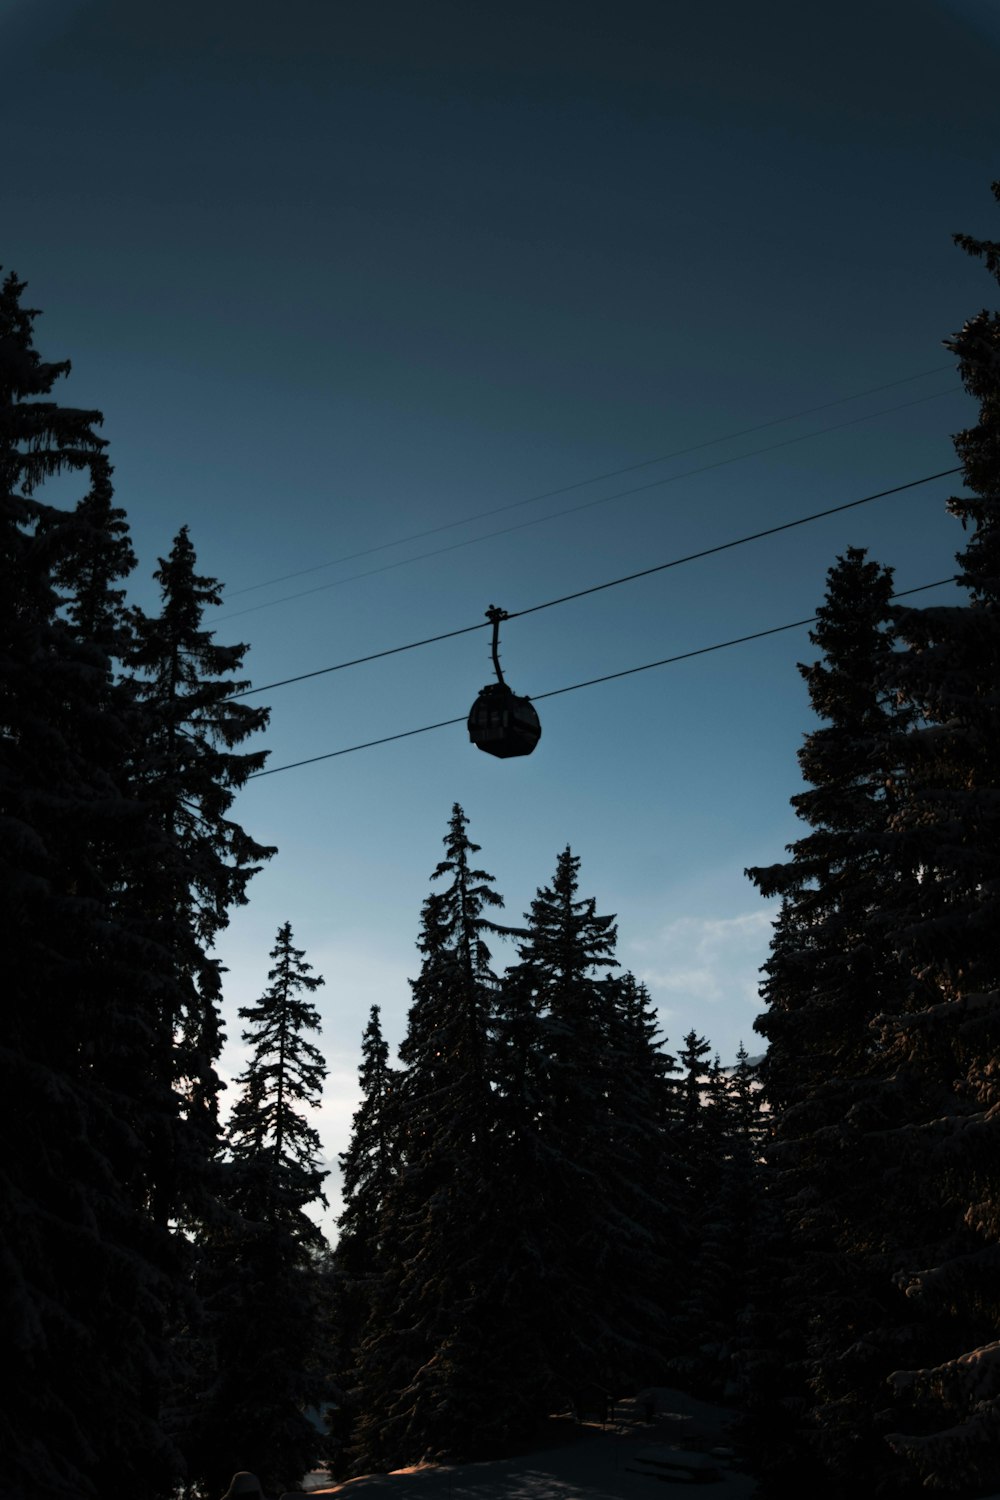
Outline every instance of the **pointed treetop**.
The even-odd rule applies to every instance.
[[[256,1004],[239,1008],[239,1017],[250,1023],[243,1033],[243,1040],[252,1050],[249,1066],[236,1082],[243,1088],[228,1131],[235,1158],[255,1160],[263,1149],[268,1158],[271,1181],[300,1205],[315,1199],[326,1202],[320,1186],[326,1173],[318,1164],[321,1152],[318,1134],[301,1113],[301,1106],[317,1107],[327,1070],[323,1053],[302,1034],[320,1029],[320,1014],[308,997],[325,983],[292,942],[291,922],[285,922],[279,929],[271,957],[276,961],[268,974],[269,985]]]
[[[615,915],[599,916],[596,912],[596,898],[578,898],[580,860],[567,845],[558,857],[556,871],[550,886],[539,889],[526,916],[530,926],[528,944],[522,951],[523,955],[567,981],[582,977],[594,968],[618,967],[615,952],[617,932]]]
[[[444,840],[446,856],[432,872],[432,880],[452,877],[447,890],[432,892],[424,902],[421,936],[417,945],[426,954],[464,943],[472,944],[474,966],[485,971],[489,966],[490,954],[483,940],[483,933],[507,934],[510,930],[483,915],[484,907],[503,907],[503,898],[493,889],[494,877],[486,871],[472,866],[470,858],[481,850],[467,836],[468,819],[460,805],[456,803],[453,808]]]
[[[0,413],[4,414],[0,429],[0,489],[7,498],[19,487],[23,497],[29,497],[44,480],[67,469],[86,469],[108,444],[92,430],[103,422],[102,413],[61,406],[49,401],[31,401],[24,398],[47,395],[57,379],[68,374],[71,362],[45,363],[33,347],[32,326],[38,310],[21,307],[20,295],[26,285],[10,273],[0,287]]]
[[[966,526],[971,518],[975,529],[967,548],[956,557],[963,569],[962,583],[972,591],[974,601],[997,604],[1000,591],[997,536],[1000,532],[1000,450],[996,439],[1000,428],[1000,311],[984,309],[967,321],[960,331],[944,343],[959,358],[959,371],[964,387],[979,405],[979,423],[955,435],[954,446],[963,465],[965,485],[974,495],[951,498],[947,507]],[[987,271],[1000,283],[1000,241],[956,235],[954,241],[971,255],[984,259]],[[1000,180],[991,185],[994,196],[1000,204]]]
[[[7,400],[48,394],[57,379],[69,374],[71,367],[69,360],[53,363],[43,363],[33,344],[33,323],[41,310],[22,306],[20,298],[27,285],[11,272],[4,278],[0,292],[0,399]]]

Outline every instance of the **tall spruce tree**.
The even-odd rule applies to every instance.
[[[497,1110],[496,1179],[504,1198],[504,1246],[507,1264],[498,1289],[504,1311],[499,1344],[502,1365],[512,1373],[515,1399],[523,1414],[520,1425],[525,1434],[567,1397],[566,1384],[553,1376],[547,1330],[553,1275],[548,1256],[549,1229],[546,1193],[553,1167],[547,1128],[547,1070],[546,1031],[537,984],[529,962],[509,965],[499,987],[493,1025],[493,1075]]]
[[[174,1304],[179,1274],[172,1237],[147,1215],[149,1143],[171,1105],[171,1092],[149,1051],[155,1022],[147,985],[148,955],[121,918],[121,870],[144,841],[144,815],[127,794],[127,765],[131,741],[125,705],[113,681],[114,660],[125,648],[118,583],[133,565],[122,513],[113,509],[99,415],[43,400],[70,365],[44,363],[32,345],[35,312],[21,305],[24,284],[9,275],[0,291],[0,844],[0,923],[7,959],[0,1054],[5,1150],[0,1168],[0,1249],[7,1348],[17,1372],[0,1418],[5,1491],[13,1497],[153,1495],[177,1473],[177,1460],[159,1424],[158,1409],[168,1370],[164,1327]],[[48,479],[66,471],[79,475],[87,488],[75,512],[65,513],[37,498]]]
[[[1000,1033],[997,834],[997,682],[1000,677],[998,494],[1000,487],[1000,317],[984,310],[951,341],[967,388],[980,405],[979,423],[955,439],[971,494],[949,503],[974,534],[959,560],[968,606],[896,610],[893,635],[859,657],[830,682],[844,723],[847,775],[815,789],[831,801],[814,803],[823,837],[810,884],[753,872],[786,899],[767,979],[772,1005],[762,1027],[772,1040],[766,1083],[776,1107],[775,1180],[793,1217],[792,1244],[809,1256],[789,1304],[815,1310],[804,1361],[811,1418],[826,1465],[844,1492],[859,1480],[889,1492],[909,1493],[914,1483],[969,1495],[1000,1482],[996,1281],[998,1225],[995,1057]],[[1000,275],[1000,244],[959,236],[958,242]],[[849,692],[874,710],[868,723],[847,722]],[[832,739],[814,765],[823,774]]]
[[[798,756],[808,788],[791,801],[810,831],[790,845],[790,861],[747,872],[764,894],[783,898],[761,989],[767,1008],[754,1025],[771,1043],[760,1070],[770,1112],[765,1183],[782,1219],[773,1221],[784,1260],[770,1334],[758,1330],[757,1369],[767,1373],[766,1389],[750,1393],[762,1402],[761,1423],[782,1429],[781,1453],[766,1456],[768,1467],[792,1466],[818,1484],[821,1470],[846,1485],[887,1480],[891,1459],[879,1436],[887,1421],[882,1360],[891,1345],[919,1336],[902,1298],[892,1287],[893,1239],[881,1217],[886,1174],[870,1112],[873,1089],[888,1064],[872,1025],[883,1006],[893,1006],[907,981],[884,913],[896,900],[907,873],[885,855],[886,832],[900,799],[899,768],[913,712],[884,683],[894,649],[888,630],[893,574],[851,547],[829,572],[827,594],[810,637],[824,658],[800,669],[822,726],[808,734]],[[774,1401],[780,1402],[785,1419],[775,1422]]]
[[[971,494],[949,503],[974,533],[958,559],[969,605],[895,611],[894,632],[873,684],[886,704],[901,705],[905,736],[887,719],[864,741],[853,818],[864,812],[865,823],[847,850],[855,869],[819,870],[813,930],[794,930],[787,915],[780,961],[769,982],[792,977],[772,1042],[797,1034],[808,1064],[804,1084],[790,1083],[783,1115],[789,1138],[778,1181],[794,1214],[793,1244],[813,1265],[801,1310],[815,1309],[807,1343],[808,1411],[822,1457],[840,1495],[862,1482],[887,1493],[911,1494],[915,1482],[957,1494],[980,1494],[1000,1483],[996,1280],[998,1227],[995,1057],[1000,1034],[997,839],[998,648],[999,318],[983,311],[952,340],[966,387],[979,403],[980,421],[955,439]],[[838,934],[840,953],[824,955],[825,973],[842,977],[839,1005],[819,1009],[813,937]],[[1000,245],[960,237],[959,243],[1000,272]],[[882,777],[881,795],[868,795],[873,770]],[[868,669],[854,678],[872,692]],[[824,919],[836,897],[835,924]]]
[[[517,1384],[497,1356],[503,1344],[504,1256],[503,1212],[495,1175],[496,1103],[491,1085],[490,1032],[496,987],[486,935],[505,931],[486,912],[503,904],[489,874],[473,865],[479,847],[468,840],[466,815],[456,803],[444,842],[446,854],[432,877],[448,883],[425,900],[419,944],[422,960],[400,1057],[407,1067],[400,1080],[401,1168],[390,1187],[383,1214],[384,1257],[360,1354],[354,1458],[359,1471],[421,1461],[469,1458],[495,1450],[518,1420]]]
[[[154,575],[161,589],[162,608],[156,617],[133,612],[135,643],[130,663],[137,735],[131,793],[148,807],[150,840],[124,872],[131,918],[158,953],[156,966],[162,1045],[167,1048],[182,1129],[158,1144],[152,1210],[158,1221],[195,1221],[210,1209],[204,1201],[219,1140],[217,1059],[221,1048],[220,977],[211,949],[234,904],[245,904],[247,883],[275,850],[257,842],[230,815],[236,792],[263,765],[267,751],[238,751],[243,741],[266,726],[269,710],[247,705],[234,696],[249,684],[228,676],[240,669],[247,646],[220,647],[203,624],[204,611],[220,602],[220,584],[196,573],[196,556],[185,526]]]
[[[373,1004],[362,1039],[362,1061],[358,1072],[362,1101],[353,1118],[351,1140],[347,1151],[341,1154],[344,1208],[338,1219],[340,1238],[338,1245],[343,1266],[362,1274],[380,1261],[384,1207],[399,1166],[398,1073],[388,1064],[389,1049],[381,1030],[380,1007]]]
[[[882,836],[898,799],[896,784],[903,736],[912,722],[912,711],[896,702],[882,681],[894,650],[887,628],[893,584],[892,570],[866,560],[864,549],[849,548],[829,573],[827,592],[809,639],[824,652],[823,659],[799,669],[807,683],[812,708],[825,723],[808,734],[798,755],[807,789],[790,800],[811,831],[789,846],[790,861],[746,872],[765,896],[781,896],[783,901],[762,992],[768,1009],[754,1026],[770,1041],[761,1074],[772,1109],[784,1109],[801,1098],[813,1099],[827,1081],[863,1073],[873,1042],[868,1024],[879,1009],[879,997],[899,981],[890,938],[878,941],[878,909],[898,879],[885,861]]]
[[[199,1455],[200,1429],[187,1397],[205,1335],[195,1288],[209,1286],[212,1272],[198,1264],[207,1251],[207,1236],[224,1218],[217,1062],[223,1039],[221,1012],[222,970],[211,948],[235,904],[245,903],[247,882],[274,850],[256,842],[230,814],[236,791],[263,763],[267,752],[240,751],[242,742],[265,725],[269,711],[251,708],[232,697],[247,684],[226,678],[241,666],[246,646],[220,647],[202,623],[205,610],[219,601],[219,584],[196,573],[194,550],[184,526],[154,575],[162,590],[160,614],[129,613],[132,638],[122,686],[129,699],[128,793],[143,814],[144,838],[125,849],[118,874],[119,920],[147,957],[141,992],[152,1016],[147,1043],[149,1066],[170,1097],[145,1139],[146,1212],[158,1231],[172,1230],[186,1293],[173,1322],[175,1370],[165,1421],[171,1436],[188,1455]]]
[[[711,1232],[706,1222],[719,1191],[724,1126],[721,1093],[724,1081],[718,1057],[711,1061],[711,1042],[693,1028],[684,1036],[677,1060],[681,1076],[676,1080],[674,1137],[677,1165],[681,1180],[679,1211],[685,1238],[685,1264],[674,1306],[670,1310],[671,1371],[685,1388],[702,1395],[717,1394],[710,1384],[715,1377],[715,1360],[707,1357],[702,1347],[710,1337],[708,1326],[713,1317],[716,1288],[722,1272],[718,1253],[705,1239]]]
[[[550,1393],[576,1403],[611,1398],[646,1378],[662,1347],[664,1324],[662,1297],[670,1248],[660,1235],[659,1200],[652,1191],[650,1161],[662,1160],[657,1095],[649,1076],[652,1069],[638,995],[607,971],[617,966],[615,918],[597,915],[595,899],[579,897],[579,860],[568,847],[560,854],[552,884],[539,890],[526,916],[527,932],[518,945],[520,961],[510,977],[524,1016],[529,998],[538,1019],[534,1085],[539,1104],[534,1194],[543,1205],[541,1261],[544,1293],[537,1326],[543,1342]],[[628,1092],[642,1078],[641,1091]]]
[[[702,1147],[702,1142],[710,1133],[705,1104],[705,1092],[712,1069],[708,1060],[711,1054],[711,1043],[692,1028],[684,1037],[678,1061],[683,1074],[679,1089],[681,1120],[693,1173],[697,1174],[701,1156],[709,1154],[707,1146]]]
[[[387,1259],[383,1243],[387,1200],[400,1165],[399,1076],[389,1062],[389,1049],[381,1030],[380,1007],[373,1004],[362,1039],[362,1059],[358,1073],[362,1099],[354,1114],[349,1147],[339,1158],[343,1179],[343,1209],[338,1219],[339,1236],[329,1269],[328,1282],[334,1337],[333,1367],[335,1374],[337,1406],[336,1435],[341,1449],[331,1457],[339,1476],[346,1473],[346,1451],[356,1416],[350,1397],[359,1381],[358,1361],[362,1339],[371,1318],[380,1270],[392,1260],[391,1246]]]
[[[1000,1487],[1000,1083],[1000,559],[1000,311],[982,310],[950,340],[964,385],[978,407],[978,421],[955,437],[967,494],[950,500],[949,509],[972,533],[957,559],[967,604],[895,611],[895,638],[905,649],[890,661],[886,683],[915,707],[921,723],[907,741],[903,775],[906,796],[893,819],[889,852],[896,863],[914,872],[889,915],[911,978],[902,1002],[884,1007],[877,1034],[890,1062],[875,1103],[882,1120],[892,1126],[886,1149],[893,1166],[884,1212],[905,1230],[893,1280],[933,1334],[921,1347],[899,1350],[890,1383],[901,1416],[887,1442],[926,1487],[977,1494]],[[959,235],[955,240],[1000,283],[1000,242]]]
[[[261,849],[224,819],[234,788],[256,764],[199,753],[222,742],[230,749],[260,721],[227,712],[209,688],[189,718],[159,712],[149,683],[157,674],[149,620],[126,608],[122,586],[134,563],[123,512],[112,503],[111,470],[95,430],[101,415],[42,400],[70,365],[43,363],[31,342],[34,312],[21,306],[22,283],[9,276],[0,292],[0,592],[2,596],[0,810],[5,835],[0,863],[10,987],[2,1047],[9,1138],[20,1142],[1,1172],[8,1321],[23,1377],[5,1414],[4,1447],[10,1493],[151,1496],[176,1485],[180,1460],[160,1421],[164,1394],[177,1378],[166,1329],[190,1312],[185,1289],[191,1248],[174,1221],[206,1203],[207,1168],[215,1146],[220,972],[208,945],[243,886],[214,881],[214,917],[200,923],[193,916],[213,877],[206,830],[245,882]],[[69,514],[37,498],[47,479],[66,472],[80,475],[85,492]],[[200,761],[198,777],[174,777],[176,817],[168,813],[158,751],[172,735],[178,763]],[[171,685],[182,694],[186,667],[177,656]],[[132,675],[142,654],[143,685]]]
[[[201,1232],[198,1282],[206,1313],[196,1402],[197,1418],[188,1437],[189,1481],[214,1493],[236,1466],[256,1472],[269,1489],[294,1488],[325,1453],[324,1438],[307,1414],[307,1408],[322,1406],[329,1396],[325,1359],[329,1330],[324,1324],[319,1256],[325,1245],[321,1230],[305,1210],[314,1202],[325,1202],[319,1135],[305,1112],[318,1106],[327,1069],[322,1053],[306,1036],[320,1029],[320,1017],[310,997],[324,983],[294,944],[290,922],[279,927],[266,990],[257,1002],[238,1011],[248,1024],[242,1038],[252,1051],[226,1131],[229,1163],[222,1194],[226,1215]]]
[[[622,1227],[628,1229],[621,1242],[621,1277],[639,1314],[648,1323],[645,1337],[633,1346],[630,1363],[631,1385],[655,1384],[663,1378],[666,1356],[674,1350],[670,1330],[676,1288],[695,1250],[686,1216],[686,1185],[681,1150],[682,1133],[676,1111],[677,1061],[666,1051],[658,1017],[647,987],[627,971],[615,983],[607,1059],[610,1080],[607,1097],[610,1118],[609,1151]]]
[[[290,921],[278,929],[266,991],[254,1005],[239,1008],[239,1017],[248,1023],[242,1039],[253,1051],[246,1071],[236,1080],[242,1091],[234,1106],[226,1134],[233,1163],[246,1170],[235,1175],[244,1179],[243,1216],[276,1227],[286,1227],[298,1242],[320,1245],[322,1234],[303,1209],[313,1201],[327,1202],[321,1185],[328,1172],[319,1165],[321,1149],[318,1133],[302,1111],[318,1107],[327,1070],[323,1054],[303,1033],[320,1031],[320,1015],[309,997],[325,984],[321,977],[313,974],[302,950],[295,948]]]
[[[678,1321],[679,1350],[672,1364],[685,1388],[711,1399],[734,1400],[743,1395],[745,1356],[750,1337],[748,1322],[753,1295],[752,1258],[762,1231],[760,1153],[763,1130],[761,1096],[754,1066],[741,1042],[733,1069],[721,1068],[717,1058],[703,1083],[702,1112],[705,1116],[698,1179],[689,1182],[690,1224],[689,1249]]]

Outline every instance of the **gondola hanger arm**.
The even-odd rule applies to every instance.
[[[486,611],[486,616],[493,626],[492,645],[491,644],[492,659],[500,687],[506,687],[499,661],[498,651],[499,643],[499,630],[500,622],[509,618],[508,611],[491,604]]]

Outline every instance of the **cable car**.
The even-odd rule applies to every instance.
[[[537,713],[528,697],[516,695],[503,679],[498,657],[499,622],[508,617],[507,612],[491,605],[486,613],[493,626],[492,657],[498,681],[485,686],[472,706],[468,718],[469,740],[483,751],[500,758],[528,755],[533,751],[541,736],[541,726]]]
[[[538,716],[529,698],[517,696],[505,683],[488,684],[479,694],[468,716],[469,740],[481,750],[501,758],[528,755],[533,751],[541,735],[541,728]]]

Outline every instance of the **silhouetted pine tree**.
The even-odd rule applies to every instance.
[[[872,706],[872,722],[832,788],[839,827],[823,812],[823,828],[839,859],[815,869],[816,889],[786,892],[780,946],[773,952],[768,986],[776,1003],[763,1024],[778,1050],[768,1062],[768,1085],[784,1107],[775,1122],[776,1187],[791,1215],[793,1253],[785,1304],[808,1334],[805,1353],[809,1415],[838,1495],[864,1484],[885,1493],[911,1494],[915,1482],[967,1495],[998,1484],[997,1227],[995,1058],[1000,1035],[998,869],[998,681],[1000,677],[998,482],[1000,318],[984,311],[953,340],[967,387],[980,403],[980,422],[956,439],[972,495],[949,503],[974,533],[959,559],[970,605],[895,611],[894,639],[858,659],[843,681]],[[998,275],[1000,246],[962,239]]]
[[[883,1209],[900,1244],[893,1280],[932,1335],[922,1345],[896,1350],[890,1386],[902,1413],[887,1441],[925,1487],[977,1494],[1000,1487],[1000,1147],[1000,674],[1000,312],[983,310],[951,340],[964,385],[979,407],[978,421],[954,439],[969,494],[950,500],[949,508],[972,533],[958,559],[967,605],[895,610],[895,639],[908,649],[892,658],[885,678],[890,689],[905,696],[921,716],[919,726],[907,741],[904,768],[905,799],[893,817],[891,857],[915,873],[888,914],[912,978],[902,1002],[883,1007],[878,1033],[888,1063],[872,1106],[872,1124],[890,1128],[886,1151],[892,1167]],[[1000,242],[955,237],[1000,283]]]
[[[659,1101],[649,1075],[652,1068],[634,993],[624,997],[621,980],[603,972],[616,966],[614,916],[598,916],[594,899],[578,897],[579,860],[568,847],[559,857],[552,885],[540,888],[526,916],[527,934],[519,944],[520,963],[511,979],[523,999],[531,995],[540,1023],[535,1087],[539,1103],[538,1138],[542,1146],[533,1193],[545,1209],[541,1216],[544,1303],[537,1326],[543,1340],[551,1388],[564,1400],[593,1402],[598,1393],[611,1397],[640,1383],[663,1348],[662,1289],[669,1248],[665,1243],[659,1202],[650,1194],[651,1160],[661,1155]]]
[[[362,1101],[354,1114],[349,1148],[339,1157],[343,1178],[343,1210],[338,1219],[340,1234],[327,1275],[334,1330],[334,1367],[337,1390],[337,1437],[346,1445],[355,1417],[350,1394],[357,1386],[359,1348],[372,1312],[372,1300],[384,1260],[382,1249],[385,1207],[400,1162],[399,1076],[388,1062],[389,1048],[382,1035],[379,1006],[373,1005],[362,1039],[362,1061],[358,1072]]]
[[[692,1029],[685,1035],[678,1059],[683,1075],[679,1087],[681,1125],[685,1136],[685,1148],[690,1161],[692,1176],[698,1172],[701,1158],[710,1154],[707,1141],[711,1131],[705,1108],[705,1092],[712,1066],[707,1061],[711,1051],[711,1043]]]
[[[890,1457],[878,1435],[886,1420],[884,1376],[875,1348],[914,1336],[913,1320],[891,1282],[893,1243],[882,1216],[885,1168],[868,1114],[874,1083],[887,1065],[871,1023],[902,991],[905,977],[885,915],[907,874],[885,855],[886,830],[899,801],[899,767],[912,712],[883,685],[894,647],[887,632],[893,575],[852,547],[829,572],[827,595],[810,638],[824,653],[822,661],[800,668],[822,726],[808,734],[798,757],[809,788],[791,801],[811,831],[791,845],[789,862],[747,872],[764,894],[783,897],[761,991],[768,1008],[754,1025],[771,1042],[760,1072],[770,1109],[765,1186],[784,1223],[774,1225],[785,1257],[769,1332],[758,1317],[756,1336],[771,1352],[759,1348],[753,1362],[768,1375],[766,1389],[749,1393],[762,1404],[761,1423],[781,1430],[782,1455],[768,1455],[767,1467],[789,1465],[802,1474],[818,1459],[847,1484],[878,1483]]]
[[[400,1056],[407,1068],[400,1081],[401,1167],[390,1188],[385,1209],[383,1239],[386,1251],[361,1352],[355,1454],[357,1469],[386,1468],[426,1459],[460,1459],[495,1450],[519,1419],[516,1387],[497,1359],[502,1329],[503,1202],[496,1179],[496,1106],[490,1078],[490,1029],[496,985],[485,934],[504,931],[485,911],[503,905],[487,873],[471,865],[478,848],[466,835],[467,818],[456,804],[445,840],[446,856],[432,876],[449,884],[426,899],[419,942],[422,962]]]
[[[677,1059],[665,1049],[666,1038],[661,1035],[659,1019],[647,986],[627,971],[620,979],[616,1001],[616,1007],[630,1066],[638,1069],[643,1079],[643,1090],[648,1092],[651,1110],[665,1131],[673,1135],[677,1129],[677,1098],[679,1065]],[[676,1141],[671,1148],[676,1151]]]
[[[685,1216],[686,1182],[680,1147],[682,1133],[676,1111],[677,1060],[665,1050],[657,1015],[647,987],[627,971],[614,983],[607,1053],[610,1167],[616,1187],[616,1208],[627,1230],[622,1242],[619,1278],[640,1316],[647,1320],[645,1349],[637,1348],[631,1371],[632,1384],[643,1385],[661,1381],[672,1341],[669,1329],[680,1283],[694,1249]]]
[[[864,1071],[874,1042],[868,1025],[878,1010],[878,994],[899,981],[890,935],[882,940],[872,918],[899,878],[884,860],[883,834],[898,799],[897,784],[903,736],[912,721],[912,711],[897,704],[882,682],[894,648],[886,628],[891,610],[892,570],[867,561],[864,549],[850,548],[829,572],[827,594],[809,639],[824,652],[823,660],[801,668],[815,713],[826,723],[806,737],[798,758],[809,789],[791,798],[793,806],[812,831],[789,846],[790,861],[746,872],[765,895],[784,898],[762,992],[768,1007],[755,1026],[771,1043],[761,1070],[771,1108],[783,1109],[828,1082],[833,1059],[837,1078]]]
[[[685,1388],[707,1396],[710,1390],[710,1371],[714,1374],[714,1361],[708,1360],[701,1346],[709,1339],[716,1289],[724,1270],[714,1246],[706,1241],[706,1222],[710,1207],[719,1192],[725,1123],[720,1099],[723,1077],[718,1055],[710,1062],[711,1043],[692,1028],[685,1036],[677,1058],[680,1076],[675,1085],[676,1122],[674,1135],[681,1186],[679,1212],[684,1231],[686,1251],[685,1262],[670,1313],[671,1372]]]
[[[338,1219],[340,1234],[338,1246],[344,1267],[365,1274],[380,1258],[383,1209],[399,1165],[398,1073],[388,1063],[389,1050],[381,1031],[380,1007],[374,1004],[362,1040],[362,1060],[358,1074],[363,1099],[353,1118],[351,1140],[347,1151],[339,1156],[343,1177],[344,1208]]]
[[[177,1271],[170,1235],[149,1222],[147,1145],[171,1096],[149,1055],[152,1018],[145,985],[145,957],[120,920],[120,869],[142,838],[143,818],[123,790],[130,740],[112,663],[123,648],[120,593],[113,586],[133,565],[121,513],[110,506],[109,469],[94,429],[102,417],[42,400],[70,365],[41,362],[32,342],[33,311],[21,305],[22,284],[9,275],[0,292],[0,928],[6,960],[0,1043],[4,1150],[0,1164],[0,1217],[5,1347],[15,1373],[0,1418],[5,1493],[15,1497],[151,1495],[176,1472],[176,1460],[157,1421],[167,1369],[163,1327],[173,1303]],[[82,475],[90,489],[72,514],[35,498],[47,479],[66,471]]]
[[[547,1125],[545,1024],[529,964],[512,964],[504,974],[497,997],[493,1023],[493,1074],[497,1112],[496,1141],[496,1176],[504,1196],[504,1269],[498,1280],[498,1297],[502,1305],[501,1366],[514,1372],[515,1396],[526,1432],[565,1399],[565,1386],[553,1379],[545,1330],[555,1274],[547,1259],[548,1230],[547,1188],[553,1167]]]
[[[296,1240],[321,1245],[322,1233],[304,1212],[305,1204],[325,1200],[321,1185],[328,1172],[319,1165],[321,1150],[318,1133],[301,1111],[319,1105],[327,1070],[323,1054],[303,1033],[320,1031],[320,1015],[309,997],[325,983],[293,943],[291,924],[286,921],[278,930],[268,988],[254,1005],[239,1008],[239,1017],[249,1023],[242,1040],[253,1049],[247,1070],[236,1080],[243,1090],[233,1109],[226,1133],[232,1160],[241,1171],[244,1216],[289,1230]]]
[[[214,1493],[237,1467],[254,1471],[269,1489],[293,1488],[324,1454],[324,1439],[305,1412],[329,1399],[324,1362],[329,1334],[323,1317],[319,1257],[326,1245],[321,1231],[306,1211],[308,1204],[325,1201],[319,1135],[304,1111],[318,1107],[327,1068],[322,1054],[305,1034],[319,1031],[320,1017],[310,997],[323,983],[293,943],[290,922],[278,929],[266,991],[256,1003],[238,1011],[248,1025],[242,1038],[252,1051],[226,1131],[230,1162],[221,1196],[228,1214],[201,1233],[198,1285],[206,1310],[195,1417],[187,1442],[190,1481]]]
[[[764,1135],[764,1121],[762,1115],[762,1100],[759,1082],[759,1061],[752,1061],[741,1039],[736,1056],[736,1064],[727,1076],[728,1125],[727,1138],[731,1150],[745,1151],[750,1156],[756,1155]]]
[[[165,1046],[170,1048],[169,1066],[179,1099],[182,1130],[157,1145],[152,1210],[158,1221],[196,1220],[211,1210],[206,1199],[209,1165],[218,1150],[218,1080],[215,1068],[222,1037],[219,1009],[220,977],[210,949],[235,904],[245,904],[247,882],[275,851],[258,843],[229,815],[236,791],[263,765],[267,751],[243,752],[235,748],[266,724],[269,710],[249,706],[233,696],[249,684],[226,677],[240,669],[247,646],[219,647],[202,623],[205,609],[220,602],[220,584],[195,572],[196,557],[185,526],[154,575],[161,588],[162,608],[155,618],[133,613],[136,642],[130,662],[138,732],[131,792],[147,806],[151,824],[148,842],[124,872],[131,917],[160,954],[155,973]]]
[[[727,1071],[715,1060],[706,1080],[703,1108],[709,1123],[704,1134],[708,1144],[695,1199],[697,1218],[684,1280],[682,1353],[676,1363],[686,1387],[710,1399],[735,1400],[743,1394],[745,1354],[750,1338],[749,1315],[754,1293],[752,1276],[754,1252],[762,1232],[760,1162],[762,1135],[761,1094],[749,1056],[741,1042],[735,1067]]]

